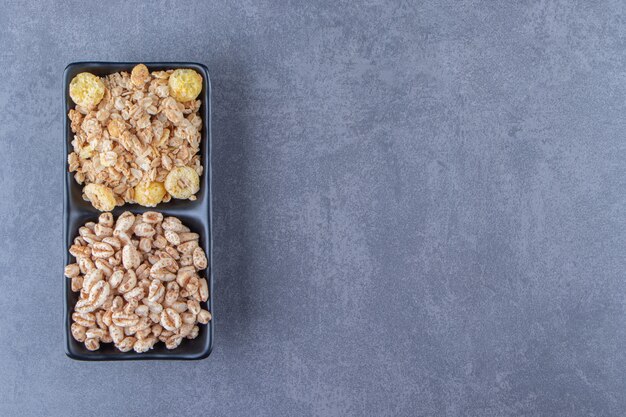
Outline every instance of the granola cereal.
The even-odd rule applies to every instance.
[[[90,183],[84,187],[83,191],[88,200],[91,201],[92,205],[96,208],[101,211],[108,211],[113,210],[116,204],[115,197],[111,189],[101,184]]]
[[[193,339],[199,335],[199,325],[208,323],[212,317],[210,312],[201,306],[209,299],[207,280],[201,276],[201,272],[208,267],[206,256],[198,243],[199,235],[190,231],[177,217],[165,217],[159,212],[148,212],[136,215],[126,211],[115,220],[111,213],[101,213],[98,223],[89,222],[79,229],[79,234],[69,251],[78,261],[65,267],[65,275],[72,280],[72,291],[80,293],[72,315],[71,333],[75,340],[84,344],[88,350],[98,350],[102,343],[112,343],[122,352],[133,350],[140,353],[150,350],[161,340],[169,350],[178,347],[184,338]],[[189,254],[191,242],[193,249],[192,262],[183,265],[182,259]]]
[[[108,211],[125,203],[137,203],[144,206],[153,207],[172,198],[195,200],[203,170],[199,154],[202,124],[199,112],[201,101],[196,99],[202,88],[202,76],[192,69],[184,69],[150,72],[144,64],[138,64],[130,73],[122,72],[111,74],[101,78],[89,73],[80,73],[70,83],[70,96],[77,105],[67,113],[74,136],[72,142],[73,151],[68,155],[68,167],[79,184],[84,184],[83,197],[99,210]]]

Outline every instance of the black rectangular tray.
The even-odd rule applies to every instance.
[[[196,339],[184,339],[180,346],[172,350],[167,350],[162,342],[157,343],[153,349],[145,353],[121,352],[114,348],[113,344],[102,344],[99,350],[93,352],[86,349],[83,343],[76,342],[70,333],[71,315],[79,295],[71,291],[70,280],[63,275],[65,351],[68,357],[78,360],[93,361],[120,360],[196,360],[208,357],[212,350],[215,314],[213,310],[212,203],[211,180],[211,113],[210,105],[211,89],[208,70],[203,64],[182,62],[154,62],[144,64],[152,71],[182,68],[191,68],[203,75],[203,87],[200,97],[202,101],[200,112],[203,121],[201,143],[201,158],[204,170],[200,180],[200,188],[195,201],[173,199],[167,203],[162,203],[152,209],[134,204],[126,204],[113,210],[115,218],[125,211],[140,213],[147,211],[159,211],[165,216],[176,216],[193,231],[200,235],[200,244],[205,250],[209,264],[206,274],[209,287],[209,299],[203,307],[212,312],[214,318],[206,325],[199,325],[200,333]],[[69,249],[81,226],[90,221],[97,221],[100,212],[82,199],[82,186],[75,181],[73,173],[68,172],[67,156],[70,150],[73,137],[67,115],[74,104],[69,96],[69,83],[76,74],[83,72],[89,72],[101,76],[121,71],[130,72],[137,63],[81,62],[68,64],[64,72],[63,85],[64,114],[64,158],[63,163],[65,179],[63,213],[65,265],[76,261],[69,253]]]

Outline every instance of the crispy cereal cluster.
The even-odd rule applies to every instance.
[[[194,200],[199,188],[199,178],[203,171],[199,154],[202,120],[199,114],[200,100],[196,100],[202,89],[202,76],[193,70],[189,69],[150,72],[144,64],[136,65],[130,74],[126,72],[115,73],[102,78],[89,73],[78,74],[70,83],[70,96],[77,106],[68,113],[74,138],[72,142],[73,150],[68,156],[69,172],[75,172],[75,180],[80,184],[85,184],[83,197],[100,211],[109,211],[125,202],[151,207],[174,198]]]

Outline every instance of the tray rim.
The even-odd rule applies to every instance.
[[[165,353],[157,353],[152,351],[137,353],[132,351],[113,355],[96,352],[85,354],[74,352],[71,346],[72,337],[70,329],[69,318],[71,311],[67,294],[69,283],[62,271],[63,311],[64,349],[66,356],[74,360],[83,361],[122,361],[145,360],[199,360],[207,358],[212,352],[214,347],[215,308],[214,293],[213,241],[212,166],[211,97],[212,89],[208,68],[203,63],[180,61],[145,61],[141,62],[111,61],[76,61],[68,64],[63,70],[63,116],[64,120],[63,137],[63,176],[64,180],[62,213],[63,219],[63,245],[65,253],[63,264],[63,270],[70,259],[67,244],[70,231],[68,226],[71,213],[69,206],[69,183],[67,179],[67,157],[69,150],[70,121],[67,117],[68,107],[69,85],[68,74],[76,66],[98,67],[117,66],[127,66],[129,71],[137,64],[142,63],[148,67],[187,68],[193,68],[200,71],[206,81],[206,90],[203,94],[205,135],[202,139],[207,141],[206,154],[204,157],[204,175],[208,175],[207,182],[206,197],[208,201],[208,211],[207,215],[208,229],[207,242],[208,248],[204,248],[209,260],[209,267],[206,277],[209,281],[209,304],[211,308],[212,320],[205,326],[208,332],[208,343],[200,353],[177,353],[176,349]],[[145,210],[153,209],[159,211],[159,206]]]

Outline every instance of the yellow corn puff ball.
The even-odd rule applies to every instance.
[[[134,194],[134,198],[137,203],[143,206],[149,207],[153,207],[160,203],[163,199],[166,193],[163,183],[157,182],[141,182],[135,187]]]
[[[165,182],[165,187],[168,193],[173,197],[179,199],[187,199],[199,191],[199,176],[193,168],[185,166],[183,167],[177,167],[171,170],[167,176]]]
[[[202,76],[192,69],[177,69],[170,75],[168,83],[170,91],[170,95],[180,102],[185,102],[196,99],[202,90]]]
[[[105,92],[105,86],[101,79],[94,74],[83,72],[75,76],[70,83],[69,90],[70,96],[76,104],[86,108],[90,108],[95,106],[103,99]]]

